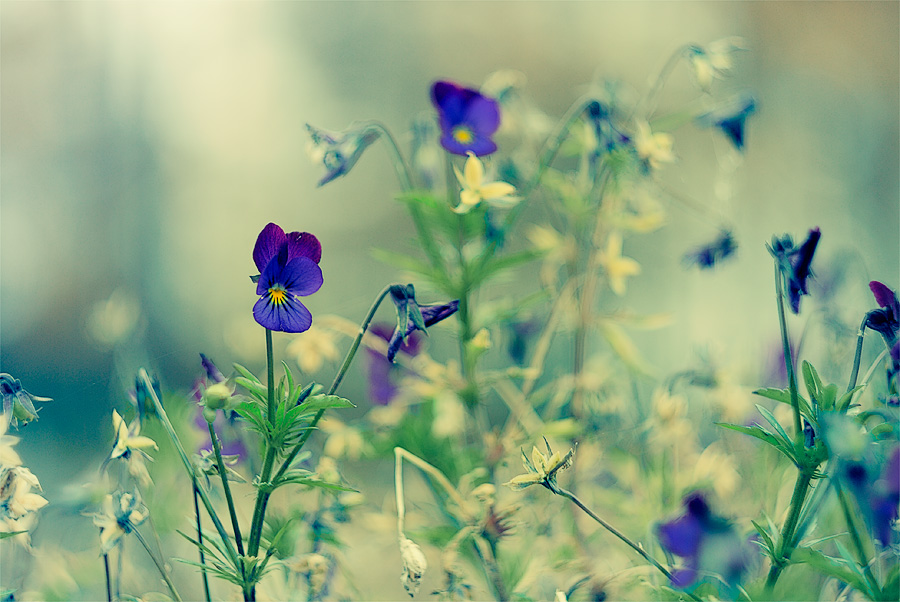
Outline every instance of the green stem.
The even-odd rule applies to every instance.
[[[146,370],[141,369],[138,376],[143,382],[154,404],[155,409],[183,464],[191,478],[193,485],[205,507],[222,541],[229,558],[237,571],[241,566],[230,537],[218,517],[207,493],[200,483],[200,480],[195,469],[191,463],[162,405],[161,401],[156,394]]]
[[[152,552],[146,541],[137,529],[134,529],[133,532],[148,554],[150,556],[172,595],[177,602],[182,602],[182,600],[163,565],[157,557]]]
[[[221,448],[215,431],[212,422],[208,422],[208,428],[222,483],[224,492],[228,507],[234,533],[237,550],[239,555],[243,556],[244,552],[241,531],[237,517],[232,495],[228,481],[227,473],[221,453]]]
[[[331,395],[336,392],[350,366],[357,352],[366,331],[378,308],[389,292],[392,285],[388,285],[380,292],[360,326],[359,331],[345,357],[343,362],[326,395]],[[312,421],[277,472],[273,481],[277,482],[289,468],[295,458],[311,435],[317,424],[324,414],[324,409],[317,412]]]
[[[265,458],[262,470],[258,478],[259,488],[256,499],[248,545],[248,556],[253,557],[257,555],[260,545],[265,512],[270,493],[266,488],[270,480],[277,451],[267,437]],[[269,427],[273,427],[276,420],[275,384],[274,371],[274,356],[272,342],[272,331],[266,328],[267,382],[267,418]]]
[[[605,529],[622,541],[630,547],[671,581],[672,577],[671,573],[643,549],[643,547],[635,543],[595,513],[582,502],[577,496],[563,488],[557,486],[552,486],[551,491],[567,498],[574,503],[588,515]],[[686,592],[693,600],[700,602],[700,599],[693,594]]]
[[[375,121],[371,121],[367,123],[367,128],[373,130],[378,131],[385,140],[391,157],[392,163],[401,186],[406,193],[412,189],[412,179],[409,169],[395,140],[391,133],[382,123]]]
[[[111,576],[110,571],[108,554],[103,554],[103,559],[105,572],[106,584],[107,598],[108,602],[112,602],[113,600],[111,584]]]
[[[836,484],[836,490],[845,520],[847,524],[849,533],[858,557],[858,561],[863,570],[867,582],[873,593],[880,593],[880,587],[871,570],[869,561],[867,562],[865,550],[856,523],[853,518],[849,502],[847,498],[846,493],[840,486]]]
[[[777,261],[775,267],[776,297],[782,344],[790,391],[796,437],[799,440],[803,437],[799,406],[799,401],[796,378],[794,370],[794,362],[791,350],[788,336],[784,306],[784,297],[781,273]]]
[[[197,522],[197,540],[202,546],[198,547],[200,564],[203,565],[201,572],[206,602],[211,602],[211,598],[209,586],[208,575],[205,566],[205,554],[202,547],[203,541],[203,535],[201,523],[201,518],[199,510],[198,496],[196,487],[193,487],[193,500],[196,520]]]
[[[796,546],[795,537],[796,529],[811,478],[810,474],[805,471],[801,470],[798,475],[792,495],[789,513],[781,533],[780,549],[778,553],[778,558],[774,560],[767,577],[766,585],[767,591],[771,592],[781,573],[787,565]]]
[[[847,389],[848,394],[855,386],[857,382],[863,346],[864,340],[864,336],[868,319],[868,316],[864,316],[857,333],[857,342],[853,365]]]

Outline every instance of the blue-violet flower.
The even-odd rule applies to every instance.
[[[866,327],[879,332],[883,337],[888,347],[892,347],[897,338],[900,327],[900,302],[895,291],[878,281],[870,281],[869,287],[881,309],[869,311],[867,317]]]
[[[804,243],[799,247],[795,247],[791,235],[785,235],[780,238],[774,236],[771,246],[767,245],[768,250],[776,260],[785,283],[790,304],[791,310],[794,314],[799,314],[800,296],[809,294],[807,280],[812,273],[810,268],[814,253],[821,236],[820,229],[816,228],[811,229]]]
[[[756,110],[756,101],[752,96],[744,95],[731,100],[728,104],[720,108],[697,117],[697,123],[704,127],[714,127],[720,130],[734,146],[737,150],[742,151],[744,147],[744,132],[746,119]]]
[[[323,274],[318,264],[321,258],[321,246],[316,237],[308,233],[293,232],[286,234],[277,224],[269,223],[259,235],[253,253],[253,259],[261,273],[257,283],[257,293],[260,297],[253,309],[253,315],[258,323],[269,330],[296,333],[308,330],[312,323],[312,314],[299,300],[299,296],[307,296],[319,290],[323,283]]]
[[[491,137],[500,126],[500,109],[497,101],[482,94],[476,90],[463,87],[448,81],[438,81],[433,84],[431,91],[431,99],[438,113],[441,132],[440,142],[444,149],[453,154],[464,156],[471,152],[478,156],[490,154],[497,150],[497,146]]]

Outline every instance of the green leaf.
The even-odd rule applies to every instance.
[[[13,537],[22,533],[26,533],[26,531],[16,531],[12,532],[0,532],[0,540],[8,538]]]
[[[736,425],[727,423],[714,423],[726,429],[737,431],[756,438],[768,444],[789,458],[792,462],[794,461],[793,450],[785,447],[781,440],[768,431],[757,425],[749,426]]]
[[[762,547],[770,558],[776,558],[775,548],[776,550],[773,540],[767,530],[757,523],[751,520],[751,523],[763,540],[764,544]]]
[[[753,393],[788,405],[792,405],[791,397],[789,389],[768,388],[762,388],[753,391]],[[811,421],[816,422],[816,418],[812,412],[809,403],[803,397],[798,395],[798,401],[801,414]]]
[[[301,406],[305,412],[318,411],[331,408],[356,408],[354,404],[345,398],[335,395],[326,395],[320,394],[318,395],[310,396]]]
[[[525,250],[489,260],[476,272],[470,275],[471,285],[477,285],[490,277],[498,273],[534,260],[541,257],[542,253],[535,250]]]
[[[775,430],[778,435],[781,436],[785,445],[792,448],[791,439],[777,420],[771,413],[769,410],[758,404],[756,404],[756,408],[760,413]]]
[[[860,592],[871,594],[867,584],[863,576],[848,566],[843,562],[807,547],[799,547],[793,551],[791,559],[793,563],[806,563],[819,572],[837,579],[849,585]]]

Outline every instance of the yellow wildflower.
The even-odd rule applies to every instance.
[[[622,296],[626,291],[625,278],[641,273],[641,267],[635,260],[622,256],[623,241],[620,233],[614,231],[608,236],[606,249],[600,252],[599,262],[606,272],[610,287],[617,295]]]
[[[460,204],[453,210],[457,213],[463,214],[468,212],[482,202],[499,207],[509,207],[519,202],[519,198],[513,196],[515,189],[511,184],[499,181],[491,182],[484,182],[484,166],[474,153],[469,151],[463,173],[454,167],[457,179],[462,187],[460,194]]]

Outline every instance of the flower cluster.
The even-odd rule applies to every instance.
[[[48,504],[48,500],[32,490],[41,491],[41,486],[36,476],[26,467],[22,465],[21,459],[13,447],[20,440],[16,437],[6,435],[8,424],[6,416],[0,415],[0,532],[9,534],[20,533],[19,542],[28,545],[28,532],[32,527],[37,517],[37,511]]]

